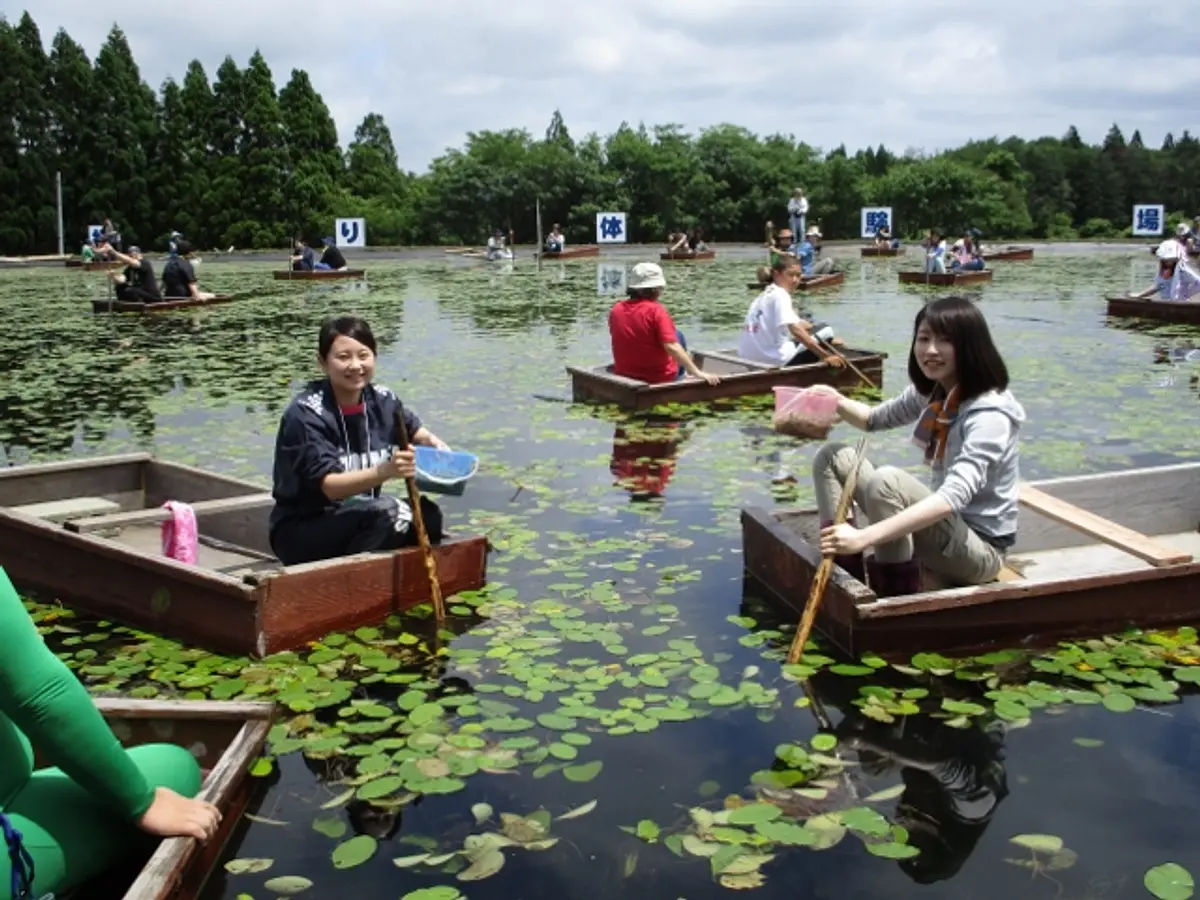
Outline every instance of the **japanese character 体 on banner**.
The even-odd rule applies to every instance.
[[[879,228],[892,228],[892,207],[863,207],[861,211],[861,238],[874,238]]]
[[[1142,204],[1133,206],[1132,235],[1137,236],[1157,236],[1163,234],[1164,224],[1164,213],[1165,207],[1161,205],[1146,205]]]
[[[597,212],[596,225],[597,243],[627,243],[626,218],[626,212]]]

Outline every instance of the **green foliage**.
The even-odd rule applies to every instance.
[[[0,18],[0,56],[15,63],[0,69],[0,197],[0,253],[43,253],[56,245],[54,172],[63,173],[65,247],[77,250],[86,225],[110,216],[129,241],[164,249],[170,230],[179,229],[198,247],[279,247],[297,232],[313,240],[328,232],[337,216],[363,216],[373,243],[481,243],[495,227],[512,232],[518,241],[533,241],[538,201],[545,228],[560,222],[571,242],[591,242],[597,211],[627,210],[630,241],[661,242],[671,230],[701,226],[709,238],[758,242],[767,219],[782,224],[791,190],[803,186],[810,200],[809,220],[829,238],[857,237],[861,206],[876,203],[894,206],[898,232],[911,238],[936,225],[951,232],[979,227],[990,240],[1032,235],[1051,239],[1110,238],[1126,235],[1133,204],[1163,202],[1180,219],[1200,211],[1200,141],[1185,131],[1152,150],[1136,131],[1127,140],[1115,122],[1100,145],[1088,145],[1072,125],[1061,138],[979,140],[931,157],[910,153],[900,157],[881,144],[848,154],[844,145],[824,153],[781,133],[760,137],[739,126],[724,123],[691,135],[678,124],[621,124],[612,134],[573,136],[558,109],[539,138],[521,129],[469,132],[462,147],[446,149],[420,176],[402,170],[388,125],[377,112],[366,115],[343,154],[329,109],[304,70],[294,70],[278,94],[267,61],[256,51],[244,69],[227,57],[210,80],[199,62],[193,60],[180,83],[167,79],[157,95],[142,81],[124,34],[115,26],[93,64],[65,31],[58,32],[47,57],[35,21],[26,13],[15,26]]]

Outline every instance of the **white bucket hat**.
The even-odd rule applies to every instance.
[[[821,237],[823,236],[818,227],[814,225],[815,226],[811,226],[807,229],[806,236],[810,236]]]
[[[1180,222],[1176,228],[1176,235],[1180,237],[1191,235],[1191,230],[1186,222]]]
[[[1157,257],[1161,260],[1176,260],[1180,258],[1180,250],[1178,242],[1172,240],[1162,241],[1156,252]]]
[[[647,262],[635,265],[631,272],[628,284],[629,289],[647,289],[667,286],[662,268],[656,264]]]

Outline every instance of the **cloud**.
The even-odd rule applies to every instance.
[[[389,121],[403,166],[419,171],[448,146],[461,146],[467,132],[520,126],[539,137],[557,107],[574,135],[611,133],[622,122],[679,123],[692,131],[727,121],[761,133],[786,133],[820,148],[877,146],[934,150],[989,136],[1062,134],[1073,123],[1087,140],[1099,142],[1115,120],[1128,137],[1137,128],[1151,147],[1187,126],[1182,81],[1171,81],[1170,71],[1192,71],[1200,19],[1129,0],[1096,0],[1084,7],[1061,0],[1017,0],[963,5],[942,0],[910,0],[904,3],[795,4],[782,0],[616,0],[606,3],[550,5],[523,0],[502,4],[360,0],[316,7],[266,0],[179,5],[127,0],[119,15],[145,79],[157,88],[166,77],[181,78],[189,60],[198,57],[211,77],[227,53],[241,65],[260,48],[281,85],[294,67],[306,70],[330,107],[345,143],[365,114],[377,110]],[[94,57],[114,19],[109,7],[56,0],[26,0],[47,41],[62,26]]]

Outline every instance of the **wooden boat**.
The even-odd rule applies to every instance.
[[[1106,297],[1108,317],[1141,318],[1176,323],[1200,325],[1200,303],[1194,300],[1184,301],[1166,301],[1158,299],[1143,299],[1127,297]]]
[[[671,253],[660,253],[660,261],[707,261],[715,259],[716,255],[716,250],[707,250],[695,253],[683,253],[679,252]]]
[[[751,290],[760,291],[764,290],[771,285],[772,282],[762,282],[755,281],[747,283],[747,288]]]
[[[902,271],[898,273],[899,282],[905,284],[917,284],[931,286],[953,286],[984,282],[991,282],[993,275],[992,271],[986,269],[979,271],[935,273],[928,273],[921,271]]]
[[[769,394],[775,385],[802,387],[817,384],[828,384],[841,388],[852,388],[861,382],[849,368],[833,368],[822,362],[790,367],[777,367],[738,358],[732,350],[698,351],[691,354],[702,371],[720,375],[722,380],[714,386],[696,378],[688,377],[681,381],[653,385],[613,374],[610,364],[592,367],[568,367],[572,382],[573,399],[577,402],[591,401],[616,404],[624,409],[643,410],[665,403],[696,403],[757,394]],[[839,348],[841,352],[878,385],[882,385],[883,361],[887,354],[876,351]]]
[[[429,585],[419,548],[362,554],[303,565],[283,566],[273,555],[268,539],[268,517],[274,505],[270,493],[252,483],[161,460],[142,453],[0,469],[0,563],[17,585],[38,591],[105,619],[117,620],[223,653],[263,655],[299,647],[332,631],[369,624],[429,600]],[[483,536],[445,541],[434,550],[444,595],[483,586],[488,545]],[[161,555],[160,524],[167,518],[162,504],[169,499],[192,504],[201,533],[199,565],[184,565]]]
[[[860,252],[862,257],[896,257],[904,255],[904,248],[879,247],[869,246],[867,247],[862,247]]]
[[[802,291],[806,291],[815,290],[832,287],[842,284],[845,280],[845,273],[840,271],[818,275],[804,276],[797,285],[797,290]]]
[[[118,270],[124,268],[125,264],[118,261],[112,261],[84,262],[82,259],[76,258],[64,260],[64,266],[70,268],[80,268],[86,271],[99,271]]]
[[[316,281],[325,280],[350,279],[361,278],[365,276],[365,269],[345,269],[343,270],[316,270],[300,271],[278,270],[273,272],[274,280],[290,281],[295,280],[312,280]]]
[[[1032,260],[1034,256],[1034,249],[1031,247],[1010,247],[1003,249],[981,254],[981,258],[986,262],[999,261],[1019,261]]]
[[[1019,536],[999,581],[979,586],[927,590],[916,595],[883,598],[835,565],[816,624],[837,645],[854,656],[867,650],[901,653],[925,650],[973,650],[984,646],[1047,642],[1065,637],[1114,633],[1129,626],[1158,627],[1200,619],[1200,462],[1054,480],[1022,485]],[[821,555],[814,543],[819,524],[816,510],[742,510],[743,550],[746,570],[752,579],[800,614]]]
[[[573,247],[560,251],[550,251],[544,250],[541,255],[544,260],[565,260],[596,257],[600,256],[600,247],[597,245],[583,245],[585,246]]]
[[[236,297],[231,294],[218,294],[206,299],[178,298],[165,299],[161,302],[149,303],[134,301],[92,299],[93,313],[122,312],[147,314],[232,302]]]
[[[94,702],[123,746],[128,748],[151,743],[169,743],[188,748],[197,759],[205,776],[198,797],[219,807],[223,818],[214,837],[204,844],[190,838],[163,839],[130,885],[113,886],[125,900],[193,900],[199,896],[208,878],[214,870],[231,835],[238,828],[260,782],[248,774],[265,743],[276,711],[275,703],[166,700],[140,700],[99,698]],[[100,879],[106,883],[123,874],[115,872]]]

